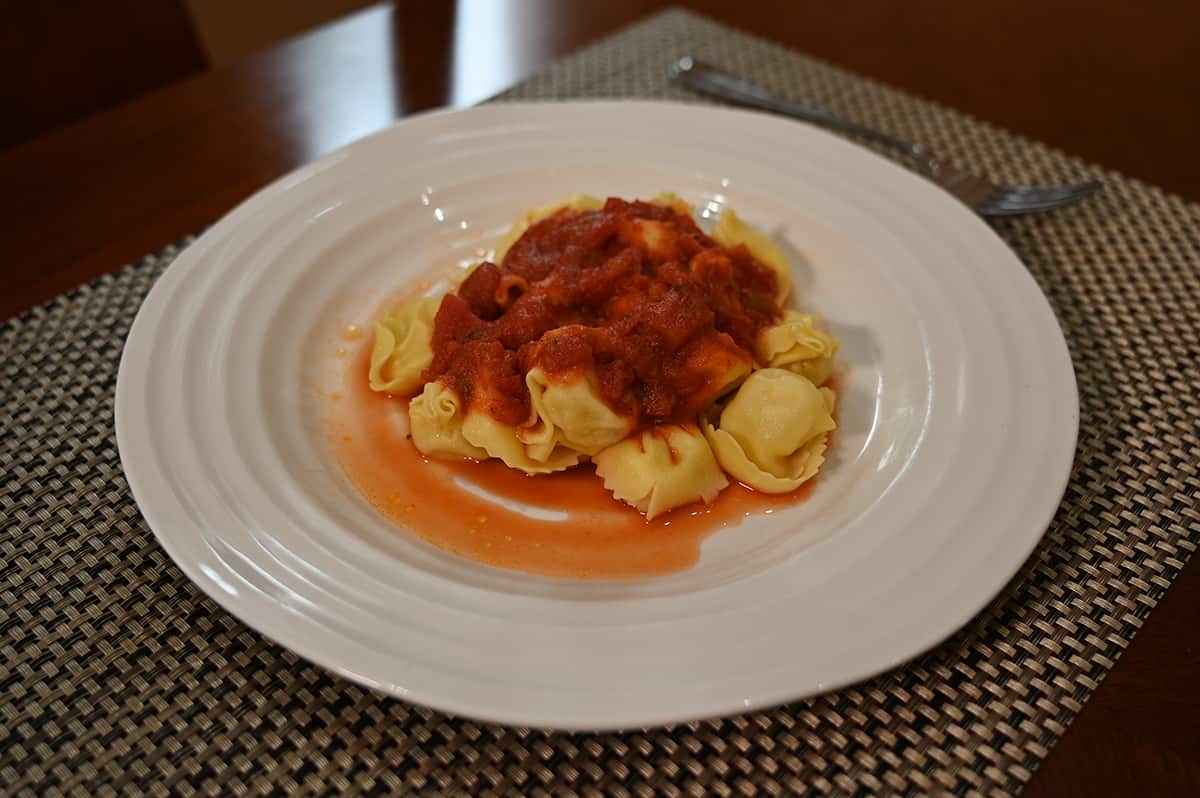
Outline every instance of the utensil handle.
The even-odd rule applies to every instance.
[[[671,65],[668,75],[672,80],[694,91],[731,102],[777,113],[837,130],[887,146],[920,161],[926,157],[923,147],[899,139],[844,119],[825,109],[777,97],[758,85],[686,56]]]

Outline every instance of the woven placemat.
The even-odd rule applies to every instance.
[[[732,795],[917,791],[1012,792],[1020,788],[1120,653],[1200,541],[1197,458],[1200,447],[1200,209],[1147,186],[1100,170],[958,114],[682,12],[669,12],[567,58],[503,96],[522,99],[615,96],[678,97],[663,79],[666,64],[685,51],[748,75],[785,94],[809,98],[869,124],[924,143],[999,180],[1046,183],[1102,176],[1109,186],[1096,200],[1067,212],[1001,221],[995,227],[1023,259],[1049,297],[1071,346],[1081,396],[1081,434],[1070,486],[1045,540],[1001,596],[951,640],[911,664],[851,689],[761,713],[633,734],[567,735],[469,722],[385,698],[329,675],[252,632],[199,592],[168,559],[143,523],[122,476],[113,434],[113,395],[121,346],[140,302],[179,248],[172,247],[5,324],[0,335],[3,381],[0,507],[0,791],[9,794],[255,794],[303,792],[415,792],[440,795]]]

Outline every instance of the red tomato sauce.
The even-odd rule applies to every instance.
[[[550,376],[594,369],[602,398],[618,413],[634,416],[637,426],[692,421],[722,386],[716,378],[740,363],[753,365],[753,343],[760,329],[780,319],[782,311],[775,299],[778,278],[743,246],[725,249],[701,232],[690,217],[665,206],[610,198],[601,211],[560,210],[530,227],[497,264],[486,262],[475,269],[455,292],[444,297],[434,321],[433,361],[423,381],[439,380],[456,391],[466,407],[478,406],[503,423],[517,426],[529,420],[530,408],[524,373],[539,366]]]

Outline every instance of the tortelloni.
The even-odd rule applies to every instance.
[[[729,484],[703,434],[694,426],[671,425],[651,428],[605,449],[593,457],[597,474],[615,497],[632,505],[652,519],[674,508],[697,501],[710,502]]]
[[[467,441],[463,431],[465,417],[461,400],[455,392],[438,381],[431,381],[425,385],[422,393],[413,398],[409,404],[410,433],[415,447],[426,455],[451,458],[487,459],[488,451]]]
[[[686,368],[697,377],[697,384],[691,391],[691,403],[698,409],[705,407],[715,400],[733,391],[752,371],[754,361],[727,336],[716,336],[696,341],[680,354]]]
[[[834,373],[834,359],[838,351],[838,341],[817,327],[818,317],[811,314],[802,314],[789,309],[780,323],[765,329],[759,334],[756,346],[756,354],[760,362],[769,367],[783,368],[806,377],[816,385],[823,385]]]
[[[816,474],[823,461],[828,435],[837,425],[832,415],[835,399],[834,391],[818,387],[807,378],[783,369],[767,368],[754,372],[720,413],[718,426],[705,422],[705,433],[721,466],[731,475],[747,485],[766,493],[785,493],[793,491]]]
[[[538,366],[526,373],[526,384],[529,390],[533,418],[531,425],[518,431],[517,435],[535,459],[547,460],[557,446],[564,446],[585,455],[593,455],[627,436],[633,427],[633,419],[614,412],[599,395],[593,373],[579,372],[563,378],[549,376]]]
[[[485,411],[473,409],[464,420],[462,430],[463,437],[471,444],[485,451],[487,457],[493,457],[501,460],[509,467],[531,474],[544,474],[564,470],[578,464],[582,458],[582,453],[557,444],[541,445],[537,442],[531,445],[522,440],[521,436],[523,428],[509,425],[496,420]]]
[[[370,360],[369,383],[372,390],[399,395],[411,394],[421,387],[421,373],[432,363],[433,355],[431,343],[435,316],[439,305],[439,299],[423,298],[403,304],[390,310],[375,325],[375,338]]]
[[[553,378],[536,366],[526,376],[531,408],[530,418],[525,424],[514,426],[498,421],[481,409],[462,412],[462,403],[454,391],[437,382],[428,383],[423,392],[409,403],[410,421],[414,443],[420,451],[431,456],[502,460],[507,466],[532,474],[552,473],[577,465],[584,457],[594,454],[626,437],[632,429],[633,419],[614,412],[600,397],[592,374],[579,373],[563,378]]]
[[[790,293],[793,283],[790,263],[779,247],[764,234],[747,224],[732,210],[727,208],[722,213],[712,234],[712,239],[722,246],[730,248],[742,245],[757,259],[771,268],[775,273],[777,285],[776,300],[781,305]]]

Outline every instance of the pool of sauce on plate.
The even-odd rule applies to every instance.
[[[454,462],[424,457],[407,437],[407,400],[370,391],[366,378],[371,348],[356,341],[340,391],[331,394],[329,439],[348,478],[376,509],[395,524],[448,552],[493,566],[547,576],[577,578],[626,578],[659,575],[682,570],[698,562],[702,540],[721,528],[737,524],[746,517],[794,505],[810,495],[817,480],[811,480],[794,493],[778,496],[757,492],[733,482],[710,506],[697,502],[648,521],[634,509],[614,499],[588,464],[551,475],[528,476],[495,460]],[[535,508],[543,517],[535,518],[510,507],[515,503]]]

